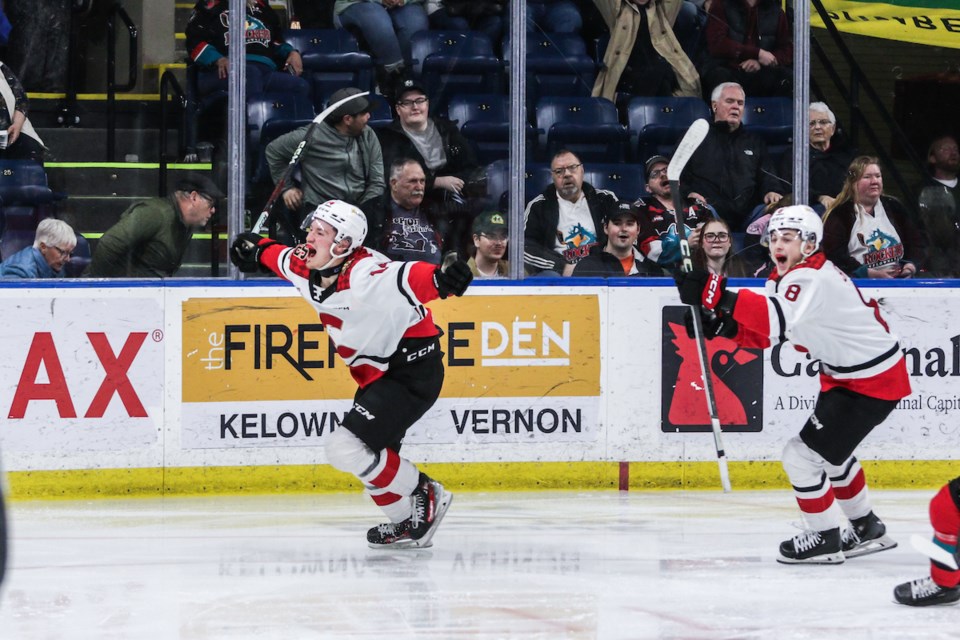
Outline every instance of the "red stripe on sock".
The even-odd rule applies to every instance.
[[[370,480],[370,484],[377,487],[383,488],[388,486],[395,478],[400,465],[400,459],[398,454],[394,450],[385,449],[387,459],[384,469],[374,478]]]
[[[834,491],[829,491],[819,498],[796,498],[798,505],[803,512],[817,514],[825,512],[834,502]]]
[[[861,468],[846,486],[833,486],[833,490],[837,498],[841,500],[850,500],[857,496],[866,487],[865,478],[865,474]]]
[[[372,499],[380,507],[396,503],[404,497],[393,493],[388,493],[378,494],[370,494]]]

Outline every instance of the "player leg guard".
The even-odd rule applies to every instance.
[[[955,497],[951,495],[951,485],[949,484],[940,489],[931,501],[929,509],[930,520],[934,530],[933,542],[958,558],[958,533],[960,533],[960,510]],[[931,561],[931,577],[936,584],[942,587],[951,588],[960,586],[960,571],[953,570],[939,563]],[[960,479],[954,481],[960,490]]]
[[[821,456],[807,446],[799,437],[795,436],[788,441],[784,448],[782,456],[782,464],[793,488],[795,497],[807,524],[814,531],[824,531],[838,527],[842,519],[842,513],[835,500],[835,494],[825,471],[827,463]]]
[[[857,458],[852,456],[840,465],[833,465],[826,463],[825,470],[828,476],[838,504],[848,519],[852,520],[864,517],[871,512],[872,508],[863,470]]]

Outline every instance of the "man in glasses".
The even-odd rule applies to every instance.
[[[48,218],[41,221],[37,228],[34,243],[11,255],[0,264],[0,278],[29,278],[34,279],[63,277],[63,268],[71,258],[77,243],[77,238],[72,228],[65,221]]]
[[[679,267],[681,256],[671,187],[667,175],[667,169],[670,159],[662,155],[653,155],[644,165],[647,190],[651,196],[638,199],[632,206],[637,210],[640,223],[640,231],[638,245],[641,252],[648,260],[667,270],[673,270]],[[687,197],[686,206],[680,217],[685,223],[686,234],[692,253],[697,248],[699,240],[698,228],[714,217],[710,209],[702,203]]]
[[[509,262],[504,258],[509,240],[506,216],[496,211],[481,213],[473,222],[473,242],[476,253],[467,263],[475,278],[490,278],[507,277],[509,273]]]
[[[174,191],[168,197],[148,199],[131,205],[114,226],[107,230],[96,244],[90,265],[84,275],[91,277],[131,277],[152,278],[173,276],[180,268],[187,248],[195,231],[205,226],[216,210],[216,202],[225,196],[216,184],[206,175],[191,173],[179,180]]]
[[[596,189],[584,180],[584,169],[581,160],[570,150],[560,150],[553,156],[550,166],[553,183],[528,204],[525,211],[524,260],[526,271],[531,275],[571,276],[578,260],[587,256],[594,245],[606,243],[602,222],[618,209],[619,203],[617,196],[611,191]]]

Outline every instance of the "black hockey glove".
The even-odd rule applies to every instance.
[[[265,248],[278,243],[272,240],[251,232],[239,233],[231,246],[230,253],[231,260],[241,272],[250,273],[256,272],[261,268],[260,257]]]
[[[727,315],[720,316],[700,308],[702,323],[701,323],[705,339],[710,340],[716,337],[721,337],[731,339],[735,338],[739,330],[739,325],[731,316]],[[684,315],[684,322],[687,335],[690,339],[695,339],[695,334],[693,320],[692,309],[688,308]]]
[[[676,272],[675,277],[681,300],[685,305],[700,306],[710,311],[720,309],[727,315],[731,315],[737,299],[737,293],[726,291],[726,278],[696,268],[689,272]]]
[[[435,269],[433,279],[440,298],[445,299],[451,295],[462,296],[473,279],[473,275],[467,263],[458,260],[451,263],[445,270],[440,267]]]

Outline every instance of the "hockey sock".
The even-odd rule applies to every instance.
[[[384,512],[392,522],[401,522],[411,516],[411,506],[409,498],[419,484],[419,471],[412,462],[400,457],[398,453],[390,449],[380,451],[377,462],[368,470],[358,476],[365,486],[367,491],[373,500]]]
[[[787,442],[782,455],[783,467],[793,487],[795,499],[804,515],[807,526],[816,531],[823,531],[838,527],[843,518],[843,514],[836,502],[833,489],[824,470],[828,463],[821,456],[811,449],[798,437],[793,437]]]
[[[960,509],[951,494],[950,486],[946,485],[937,493],[931,501],[929,510],[931,523],[934,529],[934,543],[956,556],[958,547],[958,532],[960,532]],[[931,562],[931,576],[935,583],[943,587],[955,587],[960,585],[960,572],[949,569],[935,562]]]
[[[839,466],[827,464],[825,468],[830,480],[836,500],[846,516],[851,520],[864,517],[872,511],[871,504],[863,470],[857,458],[852,456]]]

